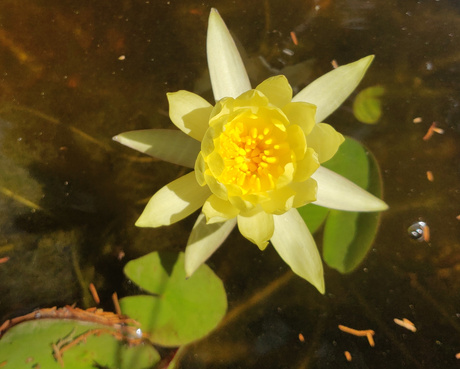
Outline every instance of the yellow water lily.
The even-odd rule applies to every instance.
[[[171,121],[181,130],[147,130],[127,132],[113,138],[120,143],[155,157],[195,169],[164,187],[152,197],[136,224],[140,227],[157,227],[174,223],[202,208],[190,236],[185,252],[185,266],[187,275],[191,275],[223,242],[237,224],[242,235],[262,249],[270,242],[294,272],[314,285],[320,292],[325,293],[322,262],[314,240],[296,208],[312,202],[318,205],[340,210],[357,211],[380,211],[388,208],[385,203],[341,176],[320,165],[334,155],[344,139],[332,126],[321,122],[339,106],[358,85],[373,58],[369,56],[333,70],[313,82],[293,97],[291,88],[285,76],[271,77],[252,89],[243,63],[232,38],[217,10],[213,9],[210,14],[207,39],[207,55],[213,93],[216,102],[214,106],[193,92],[183,91],[168,94]]]

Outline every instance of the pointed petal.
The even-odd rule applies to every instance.
[[[309,135],[312,130],[315,126],[316,106],[305,102],[291,102],[282,109],[289,121],[293,124],[300,126],[305,135]]]
[[[200,143],[177,130],[149,129],[151,130],[141,130],[126,132],[113,137],[113,140],[133,149],[154,157],[168,162],[193,168],[200,149]]]
[[[202,187],[197,183],[194,172],[191,172],[170,183],[162,188],[151,198],[136,224],[139,227],[157,227],[172,224],[186,217],[202,206],[206,199],[211,194],[208,187]]]
[[[278,76],[270,77],[257,86],[255,90],[261,91],[268,99],[270,103],[281,109],[286,105],[291,102],[292,96],[292,89],[288,81],[285,76],[281,75]]]
[[[169,105],[169,113],[171,121],[180,129],[185,133],[196,140],[201,141],[209,125],[210,116],[213,106],[200,96],[188,91],[182,90],[176,92],[167,94]]]
[[[229,202],[222,199],[213,194],[206,201],[203,206],[202,212],[206,215],[207,223],[210,224],[218,222],[222,222],[236,217],[240,211]]]
[[[268,214],[263,211],[261,211],[249,217],[238,215],[238,227],[241,234],[246,238],[257,245],[261,250],[264,250],[268,244],[268,242],[272,236],[274,231],[274,223],[272,214]]]
[[[382,211],[387,209],[388,205],[384,202],[347,179],[336,173],[322,166],[311,176],[317,181],[318,185],[317,199],[314,204],[338,210],[371,212],[374,211]]]
[[[274,247],[282,258],[291,268],[294,272],[315,286],[320,293],[324,294],[325,290],[322,261],[314,240],[305,223],[296,209],[292,209],[281,215],[274,215],[275,232],[271,240]]]
[[[338,149],[345,139],[344,139],[343,135],[336,131],[331,125],[324,123],[316,124],[311,132],[307,137],[307,146],[314,149],[318,156],[318,161],[322,163],[330,159],[334,156]]]
[[[320,77],[307,86],[294,97],[292,101],[302,101],[311,103],[317,106],[316,121],[321,122],[341,105],[345,100],[356,88],[373,60],[374,56],[370,55],[352,63],[339,67]]]
[[[215,100],[217,101],[225,97],[231,97],[236,98],[241,94],[251,89],[250,82],[240,55],[234,42],[224,22],[216,9],[212,8],[209,18],[207,38],[207,52],[208,66]]]
[[[205,214],[201,213],[198,218],[191,232],[185,252],[185,266],[186,276],[189,277],[206,261],[225,240],[233,229],[236,224],[236,218],[222,223],[206,224]]]

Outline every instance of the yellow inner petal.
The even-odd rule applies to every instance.
[[[226,124],[222,133],[214,142],[218,153],[223,160],[224,167],[217,180],[226,185],[237,185],[242,191],[243,195],[247,194],[267,191],[275,188],[277,180],[284,172],[285,165],[291,161],[291,152],[287,138],[287,133],[280,128],[279,124],[275,125],[273,121],[254,114],[244,114]]]

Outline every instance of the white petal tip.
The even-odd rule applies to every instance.
[[[135,221],[135,226],[141,228],[154,227],[156,227],[152,225],[147,222],[143,221],[137,221],[136,223]]]
[[[192,276],[199,267],[201,264],[198,266],[187,265],[187,263],[186,262],[185,269],[185,278],[188,279],[192,277]]]
[[[373,212],[384,211],[388,209],[389,207],[384,201],[377,197],[369,193],[368,194],[373,197],[372,198],[370,197],[369,196],[368,201],[364,201],[361,205],[361,209],[360,209],[356,211],[367,212]]]
[[[380,201],[380,205],[379,209],[376,210],[379,211],[385,211],[389,209],[389,207],[386,203],[381,200]]]
[[[315,286],[319,292],[323,295],[325,294],[325,287],[324,278],[319,285],[315,285]]]
[[[371,212],[382,211],[388,209],[388,205],[379,198],[368,192],[342,176],[326,168],[321,166],[317,170],[312,176],[318,183],[318,187],[317,200],[313,203],[317,205],[333,209],[347,211]]]

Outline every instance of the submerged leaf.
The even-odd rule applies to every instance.
[[[128,369],[143,369],[150,368],[160,361],[160,357],[157,351],[150,345],[127,346],[107,332],[115,332],[109,326],[72,320],[44,319],[39,319],[21,323],[8,330],[0,340],[0,361],[3,369],[25,369],[35,368],[58,369],[63,367],[75,369],[91,369],[97,367]],[[92,330],[100,330],[101,334],[90,334],[83,340],[61,354],[62,367],[53,355],[56,346],[72,342],[75,338]]]
[[[178,254],[163,252],[154,252],[140,258],[130,261],[124,269],[125,273],[133,282],[154,295],[143,295],[126,297],[120,300],[120,303],[123,313],[140,322],[142,331],[149,334],[149,338],[152,342],[164,346],[179,346],[193,341],[203,337],[216,327],[225,314],[227,307],[227,301],[224,287],[221,281],[206,264],[201,266],[190,278],[186,279],[183,253]]]
[[[369,124],[373,124],[377,123],[380,118],[382,114],[381,99],[385,92],[384,86],[372,86],[361,91],[356,97],[353,104],[353,112],[355,116],[360,122]]]

